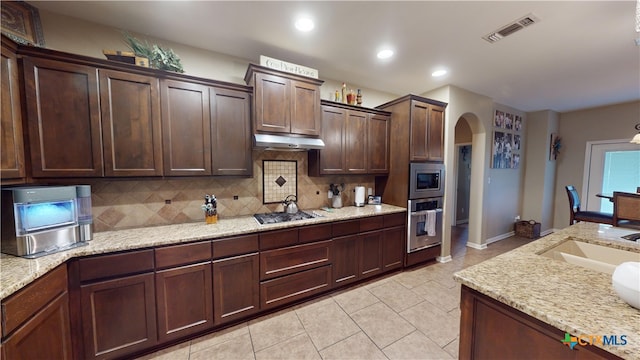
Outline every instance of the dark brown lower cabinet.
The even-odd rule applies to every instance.
[[[333,240],[333,284],[339,286],[380,274],[383,270],[383,231],[379,230],[335,238]]]
[[[332,284],[331,279],[332,269],[331,265],[326,265],[320,267],[300,272],[261,282],[260,287],[260,298],[262,310],[271,308],[289,303],[329,290]]]
[[[9,360],[14,359],[73,359],[72,341],[69,311],[68,278],[66,264],[62,264],[23,289],[3,300],[1,304],[2,344],[0,352],[0,358]]]
[[[341,286],[355,281],[359,278],[358,261],[358,235],[351,235],[335,238],[333,240],[333,247],[332,251],[333,255],[333,281],[334,285]]]
[[[382,247],[383,265],[383,271],[388,271],[401,268],[403,265],[406,248],[406,244],[405,240],[406,236],[406,230],[404,226],[396,226],[398,227],[389,228],[384,230]]]
[[[183,337],[187,335],[206,330],[213,327],[212,273],[212,266],[210,262],[183,266],[156,272],[155,278],[158,327],[158,339],[160,343]]]
[[[72,359],[72,350],[69,320],[69,303],[67,291],[51,302],[43,309],[31,318],[4,342],[2,348],[4,359]]]
[[[158,342],[156,322],[156,315],[154,277],[154,273],[146,273],[87,284],[81,286],[82,320],[82,331],[84,340],[85,358],[113,358],[125,355],[154,346]]]
[[[383,239],[383,231],[374,231],[363,233],[359,235],[360,247],[360,254],[359,258],[360,262],[359,270],[361,278],[367,278],[381,273],[383,269],[382,265],[383,255],[382,251]]]
[[[459,355],[459,359],[619,359],[619,357],[594,346],[577,346],[572,350],[561,341],[565,336],[565,332],[532,317],[465,286],[461,288],[461,309]]]
[[[215,317],[214,321],[216,325],[227,323],[250,315],[256,313],[259,309],[259,256],[257,252],[251,254],[243,255],[214,261],[213,266],[213,278],[214,310]]]

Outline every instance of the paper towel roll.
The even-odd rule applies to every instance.
[[[355,206],[356,206],[360,207],[365,205],[365,187],[363,186],[356,186],[355,189]]]

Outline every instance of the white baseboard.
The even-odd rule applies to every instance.
[[[449,255],[444,257],[440,256],[436,257],[436,260],[441,263],[446,263],[452,261],[452,257]]]
[[[467,242],[466,246],[471,248],[479,250],[483,250],[487,248],[487,245],[485,244],[478,244],[472,243],[468,241]]]
[[[513,231],[493,237],[489,239],[487,239],[486,243],[487,245],[498,241],[503,240],[510,237],[515,235],[515,231]]]
[[[558,231],[557,229],[554,228],[548,229],[540,233],[541,237],[544,236],[545,236]]]
[[[466,246],[479,250],[485,250],[489,244],[506,239],[515,235],[515,230],[507,233],[496,236],[489,239],[483,244],[478,244],[467,242]],[[552,228],[541,232],[540,236],[543,237],[559,230]]]

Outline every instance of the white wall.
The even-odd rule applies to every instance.
[[[559,114],[552,111],[540,111],[527,114],[527,135],[524,188],[521,219],[526,220],[533,220],[541,222],[541,233],[553,228],[556,166],[557,160],[549,160],[549,154],[551,134],[558,131]]]
[[[636,132],[634,126],[640,122],[640,101],[625,103],[575,111],[560,114],[558,132],[562,139],[562,147],[557,160],[557,174],[555,183],[554,214],[553,228],[563,228],[569,225],[569,209],[565,186],[573,184],[581,195],[582,191],[586,143],[590,141],[621,139],[631,139]]]

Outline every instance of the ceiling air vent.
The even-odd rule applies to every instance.
[[[529,14],[504,26],[499,29],[492,32],[482,37],[482,38],[491,43],[497,42],[497,41],[518,31],[524,28],[534,24],[541,20],[532,14]]]

